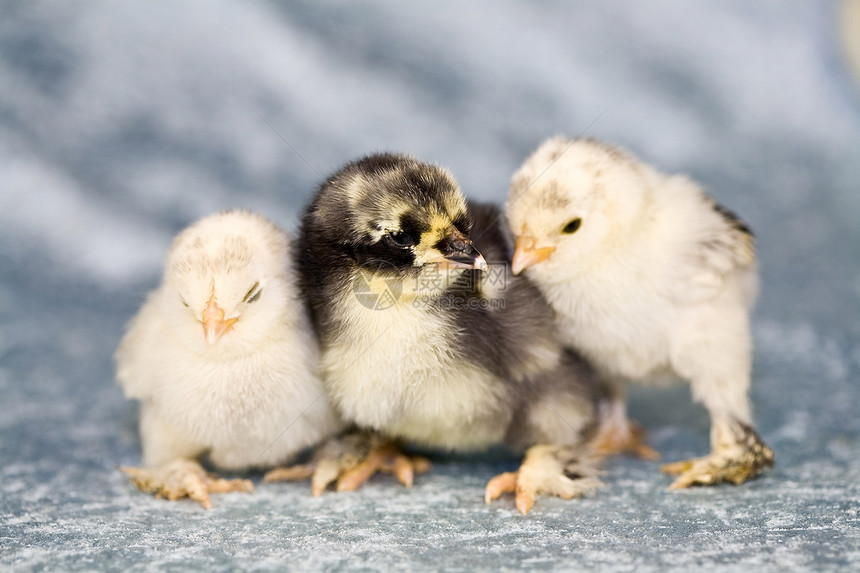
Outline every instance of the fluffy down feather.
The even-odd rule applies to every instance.
[[[183,490],[169,491],[159,487],[168,481],[181,483],[192,475],[201,471],[195,460],[205,453],[218,468],[229,470],[268,467],[287,461],[292,455],[337,431],[341,424],[325,397],[318,371],[318,349],[298,290],[287,235],[268,220],[252,213],[233,211],[204,218],[178,235],[168,254],[162,284],[152,292],[132,322],[116,353],[118,379],[128,398],[140,399],[144,470],[137,470],[135,482],[166,496],[181,497]],[[178,460],[192,460],[192,464],[174,464],[175,472],[163,469]]]
[[[772,464],[772,453],[753,430],[749,396],[752,347],[748,316],[758,288],[753,234],[734,214],[716,204],[699,186],[685,177],[666,175],[617,148],[592,140],[572,140],[557,136],[541,145],[513,176],[506,211],[509,227],[517,239],[512,268],[532,279],[556,311],[558,327],[564,342],[590,359],[613,385],[627,380],[642,381],[668,374],[690,381],[694,398],[705,405],[712,418],[712,455],[682,466],[671,464],[664,469],[681,474],[672,487],[750,479]]]

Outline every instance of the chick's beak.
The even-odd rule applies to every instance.
[[[215,343],[226,333],[231,330],[234,324],[238,321],[238,317],[224,320],[225,312],[217,305],[214,292],[208,302],[202,314],[202,320],[205,336],[208,344],[211,345]]]
[[[524,233],[516,238],[515,249],[512,261],[511,268],[514,275],[518,274],[528,267],[538,263],[548,258],[556,249],[554,246],[542,247],[538,248],[536,239],[524,228]]]
[[[446,237],[437,244],[440,254],[429,261],[446,265],[448,268],[461,269],[474,269],[486,271],[488,266],[483,256],[475,248],[469,238],[456,229],[452,229]]]

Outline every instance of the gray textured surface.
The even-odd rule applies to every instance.
[[[0,381],[0,568],[28,570],[118,569],[419,569],[784,570],[789,569],[852,570],[860,561],[860,99],[840,58],[835,33],[836,6],[829,2],[748,2],[542,3],[539,9],[511,2],[423,7],[366,2],[345,7],[221,1],[210,3],[91,3],[7,2],[0,4]],[[619,143],[668,170],[688,172],[757,230],[764,286],[755,318],[756,355],[753,394],[761,434],[776,449],[777,468],[747,485],[669,492],[654,463],[618,458],[607,464],[606,488],[593,499],[571,502],[542,498],[528,517],[517,516],[509,499],[484,506],[480,494],[488,477],[517,463],[503,455],[474,460],[439,457],[433,472],[407,491],[381,476],[356,493],[310,498],[306,484],[261,485],[254,495],[219,495],[209,513],[187,501],[168,503],[136,492],[114,466],[139,462],[135,410],[113,382],[112,352],[127,320],[156,281],[171,235],[197,217],[235,205],[259,210],[291,229],[315,182],[343,162],[372,150],[400,150],[450,166],[470,198],[502,200],[509,176],[527,153],[548,135],[585,133]],[[633,392],[631,412],[649,427],[654,444],[668,461],[706,452],[708,423],[703,410],[690,405],[687,387]]]

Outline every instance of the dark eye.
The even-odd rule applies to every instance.
[[[388,235],[390,239],[396,246],[405,248],[414,245],[414,239],[408,234],[402,231],[389,231]]]
[[[180,302],[187,308],[190,308],[189,305],[184,299],[180,298]]]
[[[562,229],[562,233],[567,234],[571,234],[576,232],[580,227],[582,222],[581,218],[577,218],[572,220]]]
[[[260,298],[262,290],[260,287],[259,282],[255,282],[255,283],[247,293],[243,299],[243,302],[250,303],[256,302]]]

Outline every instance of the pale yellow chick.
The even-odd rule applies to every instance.
[[[772,465],[773,454],[754,430],[749,395],[752,352],[749,315],[757,290],[757,269],[753,235],[743,222],[713,201],[702,188],[685,177],[665,175],[619,149],[599,142],[556,137],[542,144],[514,174],[506,207],[509,226],[517,241],[512,264],[513,273],[525,272],[555,309],[562,340],[592,361],[610,384],[618,388],[622,382],[652,380],[668,374],[691,382],[693,398],[704,404],[711,416],[711,454],[705,457],[664,466],[664,471],[679,475],[672,488],[724,482],[742,483]],[[650,449],[636,443],[636,432],[627,420],[622,397],[604,419],[609,422],[607,440],[650,456]]]
[[[214,466],[229,471],[271,467],[285,462],[302,449],[315,444],[341,429],[341,422],[329,406],[317,370],[318,348],[297,289],[288,236],[268,220],[249,212],[233,211],[207,217],[178,234],[168,254],[162,285],[152,292],[130,325],[116,355],[118,379],[127,396],[141,401],[140,433],[143,445],[143,469],[123,468],[141,489],[172,499],[187,496],[210,508],[209,493],[253,490],[248,480],[218,480],[206,474],[197,458],[206,453]]]

